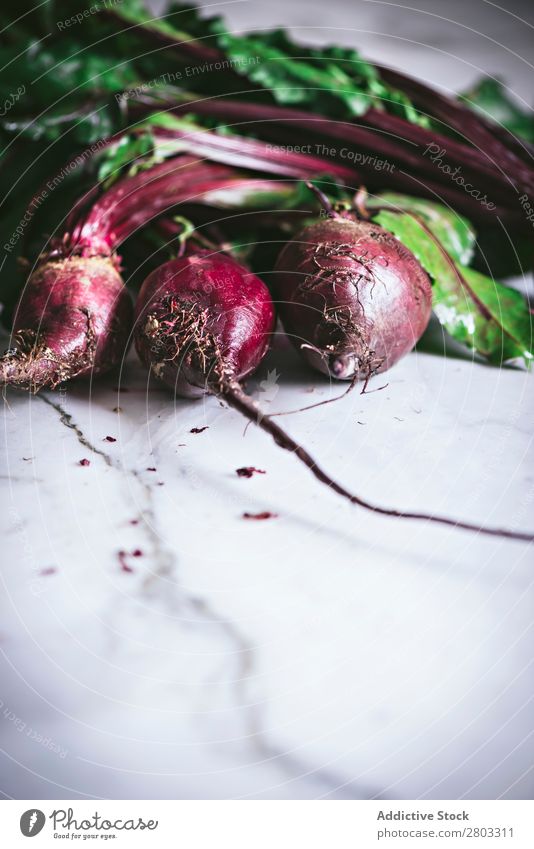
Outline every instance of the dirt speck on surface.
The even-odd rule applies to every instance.
[[[254,474],[266,474],[266,471],[257,468],[252,466],[247,467],[241,467],[235,470],[238,477],[248,478],[252,478]]]

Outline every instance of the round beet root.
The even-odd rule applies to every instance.
[[[412,349],[428,324],[431,308],[431,283],[415,257],[394,236],[375,224],[338,216],[320,220],[305,229],[286,245],[279,256],[276,267],[275,284],[281,318],[287,333],[311,365],[335,379],[367,379],[377,372],[386,370]]]
[[[36,392],[43,387],[53,388],[65,380],[105,372],[119,362],[125,351],[131,327],[133,308],[131,298],[112,260],[107,257],[73,257],[45,261],[33,272],[19,301],[14,319],[11,347],[0,359],[0,382]]]
[[[238,382],[256,369],[268,348],[275,318],[273,303],[268,289],[262,281],[228,256],[202,250],[169,262],[152,272],[143,284],[137,301],[135,323],[135,345],[141,359],[156,376],[184,397],[199,397],[207,392],[218,392],[223,384]]]

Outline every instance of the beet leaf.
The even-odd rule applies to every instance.
[[[476,234],[474,229],[467,219],[445,205],[398,193],[390,192],[385,192],[368,198],[366,204],[369,210],[386,207],[395,212],[411,212],[422,218],[445,249],[454,260],[464,265],[469,265],[473,259],[476,243]]]
[[[529,366],[534,354],[534,319],[524,298],[520,293],[454,260],[443,245],[431,225],[421,215],[410,212],[394,212],[384,208],[372,219],[391,232],[413,253],[432,279],[433,285],[433,309],[440,323],[455,340],[494,363],[500,363],[521,358]]]
[[[512,98],[506,85],[502,80],[491,77],[484,77],[477,81],[474,86],[460,96],[460,100],[487,119],[491,120],[504,127],[515,135],[529,142],[534,142],[534,118],[532,112],[521,108]]]

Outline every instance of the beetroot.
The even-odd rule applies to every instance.
[[[228,256],[204,250],[198,250],[164,265],[152,272],[142,286],[136,309],[135,342],[140,358],[158,378],[184,397],[197,398],[207,393],[217,395],[269,434],[279,446],[292,452],[321,482],[353,504],[379,514],[401,518],[424,520],[495,536],[532,541],[534,534],[482,527],[448,518],[421,513],[405,512],[373,504],[351,493],[322,470],[308,452],[291,437],[244,392],[239,382],[258,367],[268,348],[275,317],[270,293],[262,281]],[[274,514],[244,514],[246,518],[271,518]],[[244,466],[238,473],[245,471],[247,477],[257,469]]]
[[[207,392],[223,393],[256,369],[267,350],[274,325],[274,309],[269,291],[263,282],[228,256],[203,249],[165,264],[151,273],[142,286],[136,308],[135,343],[140,357],[156,376],[184,397],[199,397]]]
[[[31,276],[22,294],[14,318],[12,347],[0,360],[0,382],[36,391],[44,386],[53,387],[70,378],[102,373],[119,361],[125,350],[131,326],[133,310],[131,299],[111,258],[102,256],[50,259],[40,264]]]
[[[428,324],[431,310],[431,285],[429,279],[413,255],[392,235],[377,225],[333,213],[335,217],[321,219],[306,228],[283,248],[276,264],[275,287],[280,302],[279,310],[286,332],[311,365],[334,378],[368,380],[372,375],[387,369],[413,348]]]

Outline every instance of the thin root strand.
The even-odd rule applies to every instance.
[[[431,522],[465,530],[480,534],[514,540],[529,542],[534,541],[534,533],[482,526],[445,517],[416,512],[402,511],[373,504],[358,496],[354,495],[334,480],[318,466],[309,453],[268,416],[262,415],[259,406],[246,394],[238,383],[225,383],[221,384],[219,393],[231,407],[242,413],[245,417],[271,435],[277,445],[295,454],[302,463],[307,466],[316,478],[335,492],[355,505],[374,513],[390,517]]]

